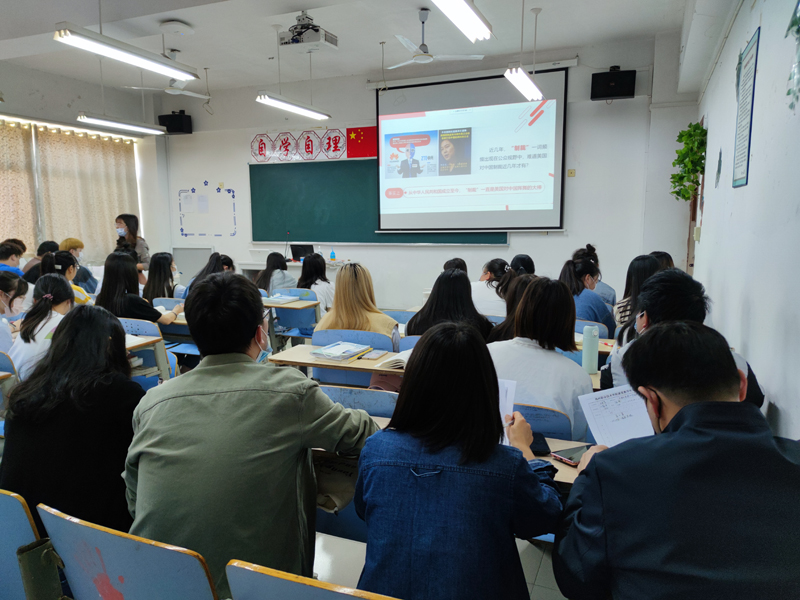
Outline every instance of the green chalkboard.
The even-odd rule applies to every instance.
[[[378,228],[378,171],[376,159],[276,164],[250,164],[250,173],[252,225],[253,241],[270,242],[285,241],[289,230],[291,240],[309,242],[348,243],[421,243],[464,244],[507,244],[507,232],[477,233],[375,233]]]

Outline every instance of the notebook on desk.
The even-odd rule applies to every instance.
[[[280,295],[275,295],[266,299],[271,303],[278,304],[287,304],[299,300],[299,298],[294,296]]]

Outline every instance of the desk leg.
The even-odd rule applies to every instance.
[[[156,365],[158,367],[162,381],[168,381],[170,378],[170,368],[164,341],[163,340],[156,343],[153,347]]]
[[[268,326],[268,330],[270,345],[274,354],[278,349],[278,338],[275,331],[273,309],[269,309]]]

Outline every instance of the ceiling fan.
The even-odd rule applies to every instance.
[[[152,91],[161,91],[173,95],[181,95],[198,98],[206,100],[210,100],[210,94],[201,94],[183,89],[190,82],[186,81],[180,81],[172,78],[166,88],[134,86],[121,86],[125,89]],[[174,61],[180,51],[176,49],[170,49],[169,52],[164,52],[162,55]]]
[[[409,39],[401,35],[394,35],[413,55],[412,59],[407,61],[387,68],[389,70],[416,63],[421,64],[429,63],[435,60],[440,61],[451,61],[482,60],[485,55],[433,55],[429,53],[428,47],[425,43],[425,23],[430,12],[428,8],[424,8],[419,10],[419,17],[422,27],[422,42],[418,47]]]

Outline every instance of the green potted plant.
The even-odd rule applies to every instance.
[[[704,172],[707,137],[707,130],[699,123],[691,123],[687,129],[683,130],[678,134],[677,141],[684,146],[676,151],[677,157],[672,164],[679,168],[678,172],[671,175],[672,193],[677,200],[691,201],[699,194],[700,180],[700,175]]]

